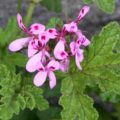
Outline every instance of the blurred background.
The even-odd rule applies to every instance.
[[[115,20],[119,22],[120,24],[120,0],[116,0],[116,8],[113,14],[110,15],[105,13],[102,11],[94,4],[91,5],[91,10],[88,14],[80,24],[80,28],[88,34],[88,36],[92,36],[92,34],[94,34],[98,32],[101,28],[103,26],[109,22]],[[83,0],[61,0],[62,9],[60,11],[58,8],[58,12],[57,14],[54,10],[52,11],[47,10],[46,8],[39,4],[37,5],[33,14],[33,21],[30,22],[40,22],[44,24],[46,24],[49,20],[52,17],[56,17],[54,16],[61,17],[65,22],[66,18],[68,18],[69,17],[74,19],[78,15],[80,8],[85,4],[81,1]],[[12,16],[16,16],[17,12],[17,5],[18,1],[16,0],[0,0],[0,26],[5,27],[5,26],[7,23],[8,19]],[[26,15],[29,4],[29,0],[22,0],[22,8],[21,13],[24,17]],[[54,8],[55,8],[54,4],[51,3]]]

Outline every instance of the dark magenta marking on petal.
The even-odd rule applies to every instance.
[[[37,26],[36,24],[34,27],[35,30],[38,30],[39,28],[38,24]]]
[[[71,26],[72,29],[76,28],[74,27],[76,26]]]
[[[84,13],[84,9],[83,8],[81,12]]]
[[[46,36],[44,35],[40,37],[42,38],[41,39],[45,40],[46,38]]]
[[[52,33],[54,31],[51,29],[49,29],[49,33]]]
[[[43,68],[39,68],[39,71],[43,71],[44,69]]]
[[[63,52],[61,52],[61,56],[65,56],[65,53]]]
[[[80,42],[78,39],[77,43],[79,44]]]
[[[56,68],[52,66],[49,68],[53,70]]]
[[[38,42],[38,45],[41,49],[42,45],[42,44],[39,40]]]
[[[84,43],[85,42],[85,38],[84,37],[81,43]]]
[[[32,45],[35,44],[35,41],[32,41],[31,43]]]
[[[26,31],[26,29],[23,25],[21,26],[24,31]]]
[[[22,21],[20,18],[20,23],[21,25]]]
[[[31,26],[28,30],[30,31],[31,30]]]

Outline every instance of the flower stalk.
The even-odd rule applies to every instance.
[[[17,10],[19,14],[21,11],[22,0],[18,0],[18,3]]]

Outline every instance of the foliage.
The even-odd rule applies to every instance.
[[[97,6],[105,12],[109,13],[113,13],[113,12],[115,8],[115,0],[82,0],[86,3],[89,4],[93,2],[95,2]]]
[[[93,103],[91,99],[87,96],[84,93],[84,92],[86,85],[91,86],[93,86],[93,81],[100,86],[101,92],[109,92],[115,94],[120,94],[120,86],[119,88],[120,82],[120,77],[118,73],[116,73],[117,67],[113,66],[118,66],[120,63],[120,54],[118,53],[114,53],[113,50],[115,46],[120,39],[120,29],[119,25],[115,22],[111,22],[111,23],[104,27],[100,34],[93,37],[90,47],[87,49],[85,59],[83,65],[84,70],[80,72],[77,71],[79,70],[74,70],[74,67],[73,69],[69,75],[71,77],[65,78],[62,82],[62,89],[61,87],[62,96],[60,99],[60,104],[63,106],[62,117],[63,120],[67,120],[68,119],[73,120],[77,119],[82,120],[97,120],[97,116],[98,116],[96,111],[93,107]]]
[[[8,44],[9,43],[15,39],[18,34],[20,30],[19,30],[16,17],[11,17],[8,22],[7,26],[3,29],[1,27],[0,32],[0,46],[3,47],[7,46]]]
[[[43,0],[39,3],[44,6],[48,9],[48,10],[57,12],[61,12],[62,7],[61,2],[61,0]]]
[[[32,119],[39,120],[99,120],[112,120],[112,116],[113,117],[120,119],[120,102],[120,66],[120,26],[117,22],[112,22],[105,26],[99,34],[94,36],[91,41],[91,45],[85,51],[85,57],[82,66],[83,70],[79,71],[75,66],[75,61],[73,58],[70,64],[70,71],[64,74],[60,72],[56,72],[57,78],[57,87],[51,91],[48,87],[48,81],[43,88],[38,88],[33,85],[32,80],[32,75],[28,74],[23,68],[27,62],[26,51],[24,50],[19,53],[10,53],[8,50],[8,44],[15,39],[19,38],[20,32],[18,28],[17,22],[15,17],[12,17],[5,28],[0,28],[0,120],[34,120]],[[91,3],[94,2],[104,11],[111,14],[114,10],[115,0],[83,0],[87,3]],[[88,86],[90,91],[95,92],[95,94],[99,96],[102,102],[113,102],[113,108],[117,111],[112,113],[108,111],[103,109],[96,101],[89,96],[89,91],[86,90]],[[60,0],[54,1],[47,0],[43,0],[42,5],[46,6],[50,10],[54,10],[58,12],[61,10],[61,5]],[[54,27],[62,27],[63,23],[61,19],[57,18],[52,18],[46,26],[47,28]],[[59,99],[59,104],[54,102],[55,99],[58,102]],[[48,109],[48,101],[50,105]]]
[[[84,89],[85,87],[84,78],[83,76],[83,79],[81,75],[81,80],[79,77],[75,76],[71,77],[73,78],[67,78],[63,80],[61,91],[63,94],[63,95],[60,100],[60,104],[63,106],[64,110],[62,112],[62,119],[65,120],[76,120],[74,119],[83,120],[97,120],[98,116],[98,115],[96,111],[93,107],[93,102],[88,96],[83,94]]]
[[[1,95],[0,104],[0,118],[5,120],[9,120],[13,115],[14,113],[17,114],[22,110],[26,108],[28,108],[32,110],[35,108],[38,108],[39,110],[43,110],[47,108],[48,106],[47,102],[46,102],[42,96],[42,90],[39,88],[34,87],[33,85],[27,84],[24,85],[23,83],[25,80],[26,79],[22,79],[19,74],[17,76],[14,72],[10,72],[5,65],[0,65],[0,97]],[[27,80],[29,80],[28,78]]]

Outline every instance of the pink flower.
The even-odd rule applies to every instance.
[[[45,26],[41,24],[36,23],[32,25],[31,25],[29,29],[26,28],[22,20],[22,18],[20,14],[17,14],[17,18],[19,27],[20,27],[24,32],[29,34],[29,37],[25,38],[21,38],[14,41],[9,45],[9,50],[13,52],[19,51],[20,50],[25,47],[27,47],[28,43],[29,44],[29,48],[30,48],[28,51],[28,55],[30,58],[33,54],[34,52],[35,54],[37,50],[35,49],[35,51],[34,49],[32,54],[31,51],[32,53],[31,49],[31,48],[35,48],[34,47],[31,47],[31,42],[29,42],[34,40],[34,38],[38,37],[36,35],[44,32],[45,30]]]
[[[74,22],[70,22],[72,23],[66,24],[65,23],[64,27],[66,31],[71,33],[74,32],[74,33],[77,32],[78,28],[76,23]]]
[[[56,78],[54,72],[54,71],[59,70],[59,62],[55,61],[56,60],[51,60],[45,67],[41,64],[39,64],[38,70],[39,72],[35,75],[34,80],[34,84],[39,87],[43,85],[46,80],[46,79],[48,75],[49,81],[49,85],[51,89],[55,87],[56,85]]]
[[[45,30],[45,26],[41,24],[37,23],[35,23],[31,25],[29,29],[29,31],[31,34],[38,35],[44,32]]]
[[[59,41],[55,47],[54,50],[54,55],[56,59],[61,60],[66,59],[68,56],[68,54],[65,50],[65,41],[66,40],[63,39],[59,40]]]
[[[28,57],[29,59],[26,65],[26,70],[29,72],[36,72],[37,70],[37,73],[34,78],[34,84],[38,87],[42,86],[45,82],[48,77],[49,81],[49,85],[51,89],[55,87],[56,85],[56,77],[54,73],[56,70],[60,70],[63,72],[68,72],[69,69],[70,59],[71,56],[75,56],[75,59],[76,65],[78,68],[78,69],[82,70],[82,69],[81,65],[80,65],[84,58],[83,51],[84,50],[79,47],[84,46],[84,47],[88,46],[90,43],[90,41],[83,35],[81,31],[78,27],[77,25],[88,12],[89,11],[89,7],[88,6],[84,6],[80,11],[78,17],[73,21],[69,23],[64,25],[62,29],[58,29],[58,31],[54,28],[50,28],[46,30],[45,26],[41,24],[37,23],[33,24],[28,28],[25,26],[22,20],[22,18],[20,14],[17,15],[18,24],[21,29],[26,33],[27,33],[28,37],[24,38],[21,38],[14,41],[9,45],[9,50],[15,52],[20,50],[25,47],[28,47]],[[55,44],[48,44],[48,42],[53,41],[52,39],[56,40],[57,42],[57,44],[55,46],[53,52],[52,50],[53,46],[51,46]],[[58,61],[54,60],[57,59]]]
[[[78,37],[77,42],[76,42],[79,46],[82,45],[86,47],[86,46],[90,45],[90,41],[85,37],[85,34],[84,36],[80,30],[79,29],[76,33]]]
[[[69,68],[69,64],[70,62],[69,58],[67,58],[60,61],[60,70],[63,72],[68,72]]]
[[[41,24],[37,23],[31,25],[29,29],[27,29],[23,22],[22,17],[18,12],[17,17],[19,27],[20,27],[24,32],[29,34],[30,35],[36,35],[41,33],[45,31],[45,26]]]
[[[56,38],[58,34],[56,29],[54,28],[51,28],[47,29],[46,33],[47,32],[50,39],[55,39]]]
[[[13,52],[19,51],[20,50],[25,47],[27,47],[28,44],[31,39],[32,38],[28,37],[26,38],[21,38],[14,41],[9,45],[9,50]]]
[[[90,8],[89,6],[84,6],[80,11],[78,17],[77,16],[77,21],[79,21],[89,12]]]
[[[26,70],[29,72],[35,72],[37,69],[39,65],[39,64],[43,63],[41,64],[45,64],[46,62],[46,57],[50,58],[50,54],[45,50],[43,48],[43,50],[31,57],[28,61],[26,65]]]
[[[29,41],[28,48],[28,57],[32,57],[34,55],[41,49],[42,49],[42,45],[41,44],[38,40],[39,39],[33,39],[35,40],[31,39],[33,40]]]
[[[46,44],[49,40],[49,35],[46,31],[40,34],[39,35],[39,40],[42,44],[43,46],[46,45]]]
[[[82,70],[82,68],[80,64],[83,60],[84,58],[83,54],[83,50],[79,48],[81,46],[77,46],[79,45],[75,42],[71,42],[70,45],[71,52],[74,57],[75,55],[75,59],[77,67],[81,70]]]
[[[63,28],[65,28],[66,31],[70,33],[75,33],[79,30],[78,29],[77,25],[80,20],[88,13],[90,8],[88,6],[84,6],[80,11],[78,16],[76,20],[70,23],[66,24],[65,24]]]

